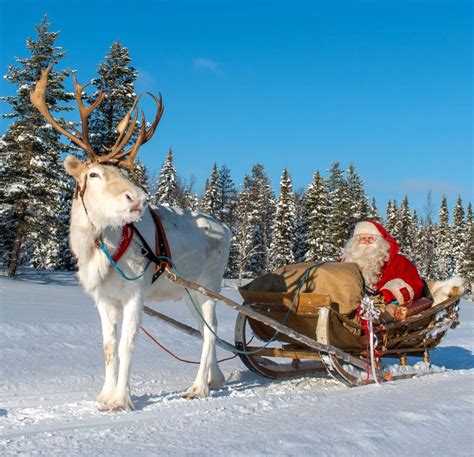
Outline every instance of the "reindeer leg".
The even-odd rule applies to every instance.
[[[121,314],[119,309],[114,302],[103,299],[97,299],[97,306],[101,320],[103,339],[103,344],[105,364],[105,380],[101,391],[97,399],[98,402],[108,403],[114,394],[116,387],[116,373],[117,361],[116,357],[117,347],[116,329],[118,320]]]
[[[134,340],[140,324],[143,305],[143,301],[141,300],[132,300],[124,305],[123,312],[123,318],[121,334],[118,352],[120,361],[117,384],[115,393],[108,405],[110,410],[116,411],[121,410],[128,410],[133,409],[133,404],[130,393],[129,382],[129,376],[131,357],[134,346]]]
[[[215,336],[203,322],[201,318],[197,316],[201,332],[204,340],[199,368],[194,382],[184,395],[185,398],[206,397],[210,395],[209,388],[221,389],[224,383],[224,376],[220,370],[217,363],[215,340]],[[193,294],[194,301],[200,308],[201,313],[204,318],[213,331],[217,333],[217,321],[215,311],[215,301]],[[196,313],[193,304],[187,298],[188,304],[195,315]]]

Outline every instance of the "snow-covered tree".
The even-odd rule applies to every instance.
[[[380,222],[381,219],[378,212],[376,201],[376,200],[374,197],[371,199],[371,203],[368,210],[368,218]]]
[[[11,112],[3,116],[14,120],[3,137],[0,149],[0,169],[2,184],[0,194],[2,203],[0,228],[2,232],[2,255],[6,261],[9,275],[14,276],[20,262],[24,260],[45,268],[69,266],[72,262],[67,243],[68,195],[72,189],[63,172],[60,155],[66,148],[59,140],[59,134],[47,123],[39,112],[30,102],[29,93],[45,68],[58,63],[64,57],[65,51],[55,45],[59,32],[49,32],[50,24],[45,16],[40,24],[36,26],[37,40],[28,37],[26,44],[30,56],[26,58],[16,58],[18,66],[9,66],[5,80],[17,86],[16,94],[0,98],[11,106]],[[59,108],[57,103],[71,100],[73,95],[64,91],[63,82],[68,73],[51,71],[49,76],[46,97],[46,102],[51,112],[56,113],[66,108]],[[26,248],[28,255],[22,260],[22,254]]]
[[[222,165],[219,170],[218,175],[218,186],[220,194],[220,207],[218,219],[225,223],[231,230],[233,234],[227,267],[225,273],[225,277],[230,278],[234,278],[238,276],[239,270],[239,253],[237,235],[237,209],[238,195],[236,187],[232,178],[230,170],[226,165]]]
[[[226,165],[222,165],[219,170],[218,175],[218,187],[220,194],[219,200],[220,202],[220,213],[218,219],[225,223],[234,231],[235,221],[235,213],[237,202],[237,191],[229,169]]]
[[[329,194],[333,193],[339,186],[342,180],[344,182],[344,173],[340,166],[339,161],[334,161],[331,165],[330,169],[328,171],[328,178],[326,182],[327,188]]]
[[[205,214],[207,214],[215,218],[219,218],[221,214],[222,205],[221,198],[222,195],[219,183],[219,177],[218,173],[217,164],[215,163],[209,177],[206,181],[203,197],[202,196],[200,207],[200,211]]]
[[[238,199],[237,212],[237,230],[236,234],[239,254],[239,269],[242,275],[249,277],[259,276],[269,269],[268,252],[271,241],[271,230],[275,209],[275,199],[269,178],[266,174],[263,165],[255,164],[252,168],[252,175],[244,177],[242,189]]]
[[[421,275],[420,266],[423,262],[423,248],[421,244],[423,227],[419,220],[416,210],[414,210],[411,219],[411,223],[410,228],[409,237],[411,241],[411,246],[410,259],[417,267]]]
[[[352,226],[359,221],[367,218],[368,210],[367,198],[364,191],[364,183],[356,171],[355,165],[351,164],[348,168],[347,173],[347,188],[348,194],[349,216],[349,225]]]
[[[118,41],[113,43],[111,47],[99,65],[98,70],[99,77],[92,81],[97,90],[93,95],[92,99],[96,98],[101,90],[106,96],[97,108],[93,110],[89,119],[89,129],[92,145],[99,154],[103,154],[107,152],[105,148],[110,147],[114,144],[118,136],[116,127],[132,106],[135,96],[134,86],[138,73],[135,68],[130,65],[131,57],[128,49]],[[134,143],[138,135],[137,127],[128,144]]]
[[[408,196],[405,196],[400,209],[399,214],[399,218],[397,226],[398,227],[397,234],[397,241],[399,242],[401,251],[407,258],[412,259],[413,257],[413,245],[414,241],[412,237],[413,235],[413,224],[411,212],[409,206]]]
[[[174,158],[172,149],[170,149],[165,160],[160,172],[156,189],[155,194],[152,199],[153,204],[172,206],[178,206],[179,203],[177,199],[177,173],[173,163]]]
[[[440,279],[444,279],[450,277],[452,274],[454,265],[452,251],[452,238],[449,223],[449,214],[446,196],[443,194],[439,214],[439,221],[436,230],[436,242],[435,253],[437,261],[438,277]]]
[[[306,229],[306,241],[308,248],[305,258],[308,261],[322,261],[331,260],[333,254],[331,234],[331,210],[328,193],[324,179],[318,171],[314,174],[311,182],[306,191],[304,199],[304,205],[303,218]]]
[[[399,219],[398,209],[397,202],[389,200],[387,206],[385,223],[385,227],[390,234],[396,239],[397,233],[397,223]]]
[[[451,252],[453,257],[454,265],[454,274],[462,274],[465,263],[466,251],[466,230],[464,217],[465,215],[461,197],[459,195],[453,211],[452,240],[452,248]]]
[[[474,291],[474,232],[473,213],[472,206],[471,202],[469,202],[466,210],[465,237],[466,254],[465,255],[464,265],[461,274],[466,280],[466,284],[468,292],[471,292],[471,298]]]
[[[91,102],[96,99],[101,90],[105,95],[103,100],[96,109],[92,111],[89,120],[89,132],[92,145],[99,154],[107,153],[106,149],[112,146],[118,137],[117,126],[131,108],[136,97],[134,86],[138,73],[134,67],[130,65],[131,61],[130,51],[118,41],[113,43],[106,55],[99,65],[98,70],[99,77],[92,80],[97,90],[89,100]],[[134,172],[129,178],[143,189],[146,193],[150,193],[147,167],[137,158],[134,164]],[[124,149],[131,147],[137,140],[141,124],[138,121],[129,141],[124,145]]]
[[[284,169],[280,182],[280,197],[277,203],[272,232],[272,240],[269,252],[269,268],[273,270],[281,266],[289,264],[294,262],[294,246],[296,241],[295,237],[296,221],[296,208],[291,179],[287,169]]]
[[[304,262],[306,254],[308,250],[308,246],[306,241],[307,235],[307,227],[304,220],[304,215],[305,209],[304,205],[305,193],[303,189],[294,193],[295,197],[296,212],[295,229],[295,242],[294,246],[293,251],[295,262]]]
[[[143,162],[138,158],[136,157],[134,167],[134,174],[130,176],[130,179],[144,191],[149,195],[150,191],[150,187],[149,174],[147,168]]]
[[[332,210],[331,227],[330,225],[331,235],[331,249],[332,247],[331,258],[335,260],[339,259],[342,253],[343,248],[350,236],[351,225],[350,204],[348,197],[348,191],[347,182],[342,178],[334,191],[330,195]]]
[[[429,219],[422,223],[420,225],[417,238],[416,249],[414,256],[419,273],[423,278],[430,279],[436,279],[438,274],[437,271],[437,267],[435,255],[435,227],[430,219]]]

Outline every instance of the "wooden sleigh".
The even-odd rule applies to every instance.
[[[220,301],[238,312],[235,327],[235,347],[226,341],[218,340],[217,344],[225,349],[237,352],[244,364],[252,371],[268,378],[282,378],[306,375],[321,376],[327,374],[350,387],[375,382],[374,378],[366,375],[368,364],[368,348],[367,337],[361,334],[361,326],[339,314],[327,295],[301,293],[296,297],[291,293],[250,291],[248,285],[239,289],[244,301],[243,306],[216,292],[167,272],[167,279],[186,288],[194,290],[215,300]],[[449,328],[454,328],[458,323],[458,307],[461,295],[454,295],[441,303],[431,307],[403,321],[377,325],[374,328],[378,343],[376,347],[379,360],[376,375],[378,382],[415,376],[415,371],[388,375],[382,363],[383,359],[400,358],[401,365],[407,365],[407,356],[420,357],[429,363],[429,351],[438,345]],[[200,337],[199,331],[145,306],[145,313],[162,320],[170,325],[195,337]]]
[[[326,346],[337,348],[352,359],[321,351],[315,351],[285,334],[275,334],[275,330],[258,319],[250,318],[242,313],[238,315],[235,328],[235,346],[245,352],[240,355],[241,360],[252,371],[269,378],[279,378],[309,374],[316,375],[321,371],[328,371],[330,375],[348,385],[352,386],[375,381],[371,379],[367,380],[363,370],[367,370],[368,352],[368,338],[359,324],[338,313],[329,296],[309,293],[300,293],[297,297],[291,293],[253,291],[248,285],[239,289],[244,301],[244,306],[279,322],[285,320],[287,326],[299,334],[307,336]],[[379,380],[387,380],[396,377],[410,377],[407,369],[403,375],[387,376],[382,367],[382,359],[400,358],[400,365],[407,365],[407,356],[422,357],[425,362],[429,362],[429,351],[438,345],[449,328],[454,328],[458,323],[458,307],[460,296],[453,296],[435,306],[431,306],[432,301],[427,287],[425,287],[425,296],[413,305],[425,305],[423,311],[410,317],[403,321],[373,325],[377,343],[376,352],[379,362],[378,374]],[[361,363],[366,366],[362,371]]]

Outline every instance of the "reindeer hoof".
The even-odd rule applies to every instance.
[[[189,399],[202,398],[208,397],[210,396],[209,387],[207,386],[203,387],[199,386],[193,384],[183,395],[183,398]]]
[[[99,412],[105,413],[114,412],[118,412],[125,411],[125,408],[122,406],[109,404],[105,404],[98,408]]]
[[[220,390],[223,388],[225,381],[225,377],[222,372],[218,369],[210,375],[209,380],[209,387],[212,389],[216,390]]]
[[[103,391],[97,396],[96,401],[102,403],[107,403],[105,404],[112,402],[113,393],[114,392],[106,390],[108,391]]]
[[[110,399],[102,406],[99,409],[100,412],[110,412],[129,411],[135,409],[132,401],[130,395],[124,395],[126,396],[108,398]]]

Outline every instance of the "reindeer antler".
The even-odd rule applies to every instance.
[[[141,146],[151,139],[161,118],[164,111],[161,94],[159,94],[159,99],[152,94],[148,93],[155,101],[157,105],[157,112],[153,123],[147,130],[145,117],[142,110],[142,120],[139,135],[134,145],[125,151],[121,151],[129,141],[132,135],[138,119],[138,111],[137,106],[140,96],[136,97],[131,108],[118,124],[116,130],[119,135],[113,146],[105,149],[109,151],[107,155],[99,155],[91,145],[88,132],[88,119],[92,111],[97,108],[103,100],[105,95],[102,90],[96,99],[90,106],[85,106],[82,100],[82,91],[90,84],[80,85],[74,74],[74,88],[81,119],[82,131],[72,127],[73,133],[60,125],[51,114],[46,104],[45,96],[48,79],[52,66],[42,71],[41,78],[36,82],[35,87],[30,93],[30,100],[48,122],[58,131],[66,136],[77,145],[86,151],[92,162],[105,163],[109,162],[121,167],[128,168],[133,173],[133,162]]]

